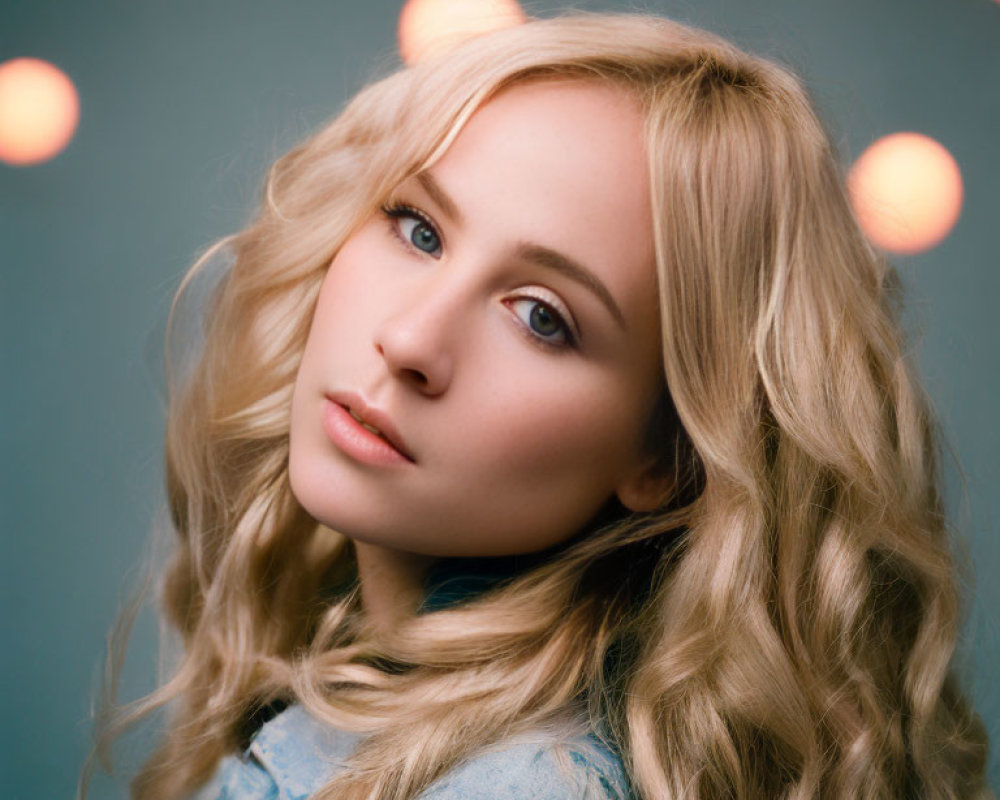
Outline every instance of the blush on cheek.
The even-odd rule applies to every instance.
[[[484,426],[488,433],[471,431],[466,441],[475,442],[481,451],[492,453],[490,472],[522,473],[526,476],[578,475],[582,480],[608,482],[608,476],[616,471],[629,450],[633,433],[621,408],[612,413],[611,405],[591,392],[589,401],[578,401],[562,404],[537,403],[534,407],[508,415],[503,422]],[[471,469],[476,454],[468,451]],[[609,420],[622,420],[621,424],[608,424]]]

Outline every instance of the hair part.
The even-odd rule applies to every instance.
[[[572,713],[604,722],[640,797],[985,797],[985,731],[949,673],[958,624],[958,595],[938,484],[934,419],[904,354],[895,273],[866,243],[852,214],[832,148],[800,83],[782,66],[744,53],[718,37],[668,20],[630,15],[573,14],[491,34],[364,88],[336,119],[273,165],[260,213],[245,230],[226,240],[235,262],[209,300],[201,359],[170,397],[166,446],[168,497],[178,542],[163,585],[162,609],[184,640],[184,656],[172,679],[109,723],[105,738],[159,707],[172,711],[168,733],[132,785],[136,797],[178,798],[205,781],[221,756],[237,748],[246,717],[273,700],[294,700],[331,724],[371,734],[318,798],[409,799],[480,747]],[[676,486],[655,513],[622,515],[576,539],[534,568],[460,606],[416,616],[386,642],[362,623],[351,547],[342,536],[315,524],[290,493],[287,471],[290,394],[321,280],[335,252],[399,182],[440,158],[473,112],[498,91],[528,80],[569,78],[609,83],[636,97],[645,116],[666,386],[650,435]]]

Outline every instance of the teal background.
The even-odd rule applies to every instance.
[[[49,163],[27,169],[0,165],[0,233],[2,504],[1,595],[4,645],[0,659],[0,795],[6,798],[70,798],[89,743],[89,709],[109,628],[138,573],[155,515],[162,506],[160,341],[170,296],[199,248],[242,225],[257,201],[265,170],[274,158],[336,112],[363,83],[396,64],[394,35],[400,2],[222,0],[203,2],[7,0],[0,9],[0,60],[29,55],[54,62],[74,80],[83,101],[80,127],[68,149]],[[957,461],[947,465],[950,520],[961,532],[978,580],[963,649],[969,688],[995,742],[1000,736],[1000,694],[993,679],[1000,656],[997,609],[1000,601],[995,401],[1000,386],[997,235],[1000,174],[1000,5],[990,0],[686,0],[645,3],[576,2],[587,10],[647,9],[712,29],[788,64],[807,80],[846,164],[880,135],[903,130],[922,131],[944,144],[957,159],[965,178],[965,209],[951,237],[924,255],[895,259],[910,294],[909,325],[923,333],[914,348]],[[140,615],[121,690],[128,699],[155,684],[156,619],[148,611]],[[120,748],[120,764],[135,764],[148,740],[139,734]],[[123,797],[123,784],[98,777],[92,797]],[[546,17],[565,4],[530,1],[527,10]],[[1000,786],[996,746],[991,751],[991,784]]]

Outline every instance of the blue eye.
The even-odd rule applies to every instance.
[[[509,305],[534,336],[544,344],[556,347],[564,347],[574,344],[574,339],[569,326],[562,315],[549,304],[538,299],[530,297],[523,297],[508,301]]]
[[[406,244],[435,258],[440,257],[441,253],[441,240],[431,220],[414,208],[404,205],[384,206],[381,211],[390,219],[392,231]]]

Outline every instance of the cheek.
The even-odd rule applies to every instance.
[[[346,246],[331,264],[322,284],[304,354],[301,368],[310,372],[324,369],[334,362],[347,372],[352,368],[352,359],[367,353],[367,347],[371,347],[374,315],[381,301],[378,295],[379,282],[371,280],[364,269],[357,268],[363,262],[364,254],[355,252],[360,249]]]
[[[482,450],[492,455],[492,468],[508,472],[522,471],[534,479],[540,474],[570,478],[575,475],[588,482],[595,480],[609,482],[622,464],[633,442],[630,421],[638,414],[624,394],[610,389],[616,382],[616,376],[604,375],[578,381],[564,380],[555,384],[556,388],[546,396],[531,391],[497,398],[468,423],[467,441],[478,441]]]
[[[532,552],[549,547],[577,533],[615,491],[630,459],[628,426],[620,421],[632,418],[621,397],[588,384],[586,388],[567,385],[561,398],[508,407],[497,404],[479,409],[478,424],[468,423],[467,430],[453,440],[461,443],[462,455],[449,473],[453,480],[444,493],[451,516],[477,532],[476,554],[498,554]]]

